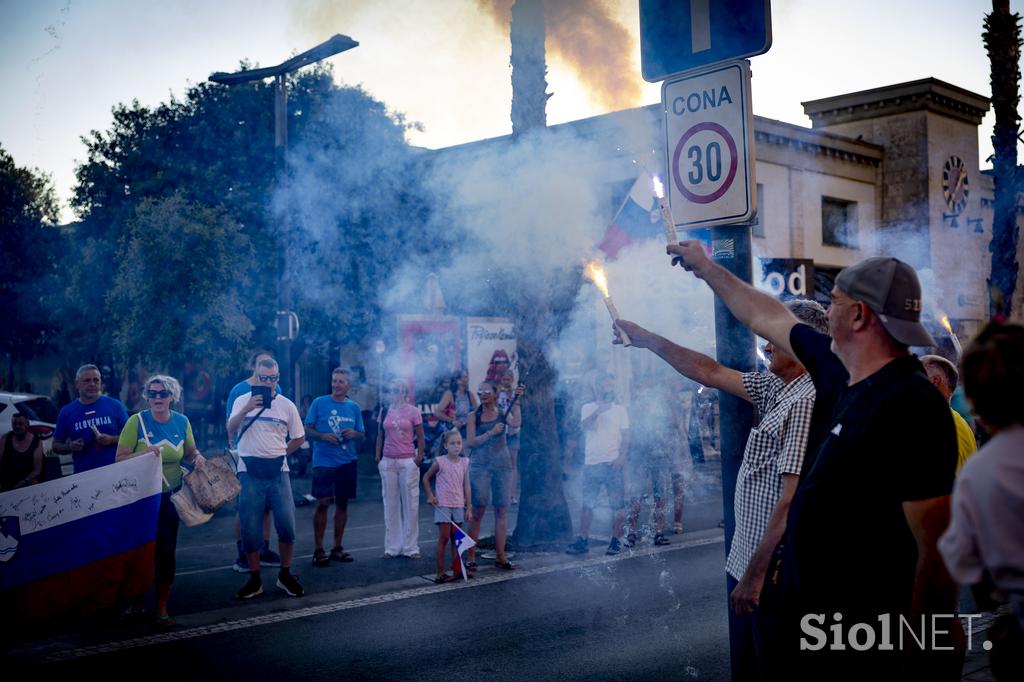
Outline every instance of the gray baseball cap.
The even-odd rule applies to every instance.
[[[916,273],[912,267],[896,258],[888,257],[872,257],[843,269],[835,280],[835,286],[852,298],[861,301],[877,315],[888,333],[898,342],[911,346],[935,346],[936,342],[927,330],[920,324],[921,302],[921,287]]]

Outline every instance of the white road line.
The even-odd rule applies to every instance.
[[[724,536],[718,535],[712,537],[695,539],[659,548],[651,547],[642,552],[624,552],[616,556],[604,556],[573,562],[490,574],[464,582],[455,582],[438,585],[434,584],[393,593],[235,620],[176,631],[56,652],[42,657],[41,662],[50,663],[160,644],[185,640],[369,606],[399,601],[457,589],[465,589],[570,570],[578,570],[615,562],[646,555],[650,556],[724,542]]]

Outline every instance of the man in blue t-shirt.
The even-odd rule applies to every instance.
[[[348,500],[356,497],[357,461],[356,442],[364,437],[364,427],[359,405],[346,397],[351,386],[350,371],[337,367],[332,373],[331,388],[333,393],[315,399],[308,410],[305,421],[306,435],[313,443],[313,471],[312,494],[318,501],[313,517],[315,547],[313,565],[320,567],[329,566],[331,561],[350,562],[353,557],[344,551],[342,543],[347,517]],[[328,556],[324,549],[323,542],[327,521],[327,512],[333,498],[335,502],[334,544]]]
[[[102,381],[99,368],[92,364],[84,364],[76,372],[75,385],[80,397],[62,408],[59,413],[54,433],[53,451],[59,454],[71,454],[73,458],[73,472],[78,473],[114,463],[119,435],[128,418],[125,408],[118,400],[101,395]]]

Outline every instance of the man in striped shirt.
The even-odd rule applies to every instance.
[[[764,634],[770,627],[771,610],[761,606],[760,599],[773,553],[784,534],[789,506],[797,487],[811,423],[816,391],[803,365],[794,357],[769,343],[765,350],[770,357],[769,372],[741,372],[724,366],[708,356],[675,344],[631,322],[621,320],[619,324],[637,348],[649,348],[683,375],[704,385],[724,390],[755,405],[760,421],[750,431],[737,479],[734,503],[735,529],[725,567],[731,607],[729,615],[733,680],[757,679],[757,669],[765,669],[764,660],[771,655]],[[797,318],[827,335],[827,320],[825,310],[813,300],[794,299],[785,304]]]

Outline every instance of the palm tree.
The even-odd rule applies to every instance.
[[[990,316],[1010,316],[1012,299],[1016,286],[1018,268],[1015,258],[1017,251],[1016,199],[1018,191],[1017,172],[1017,145],[1020,119],[1018,115],[1020,71],[1018,66],[1021,44],[1019,14],[1010,14],[1009,0],[993,0],[993,12],[985,17],[983,38],[991,63],[992,102],[996,120],[992,137],[994,152],[995,196],[993,234],[989,249],[992,254],[992,269],[989,281],[990,299]]]

